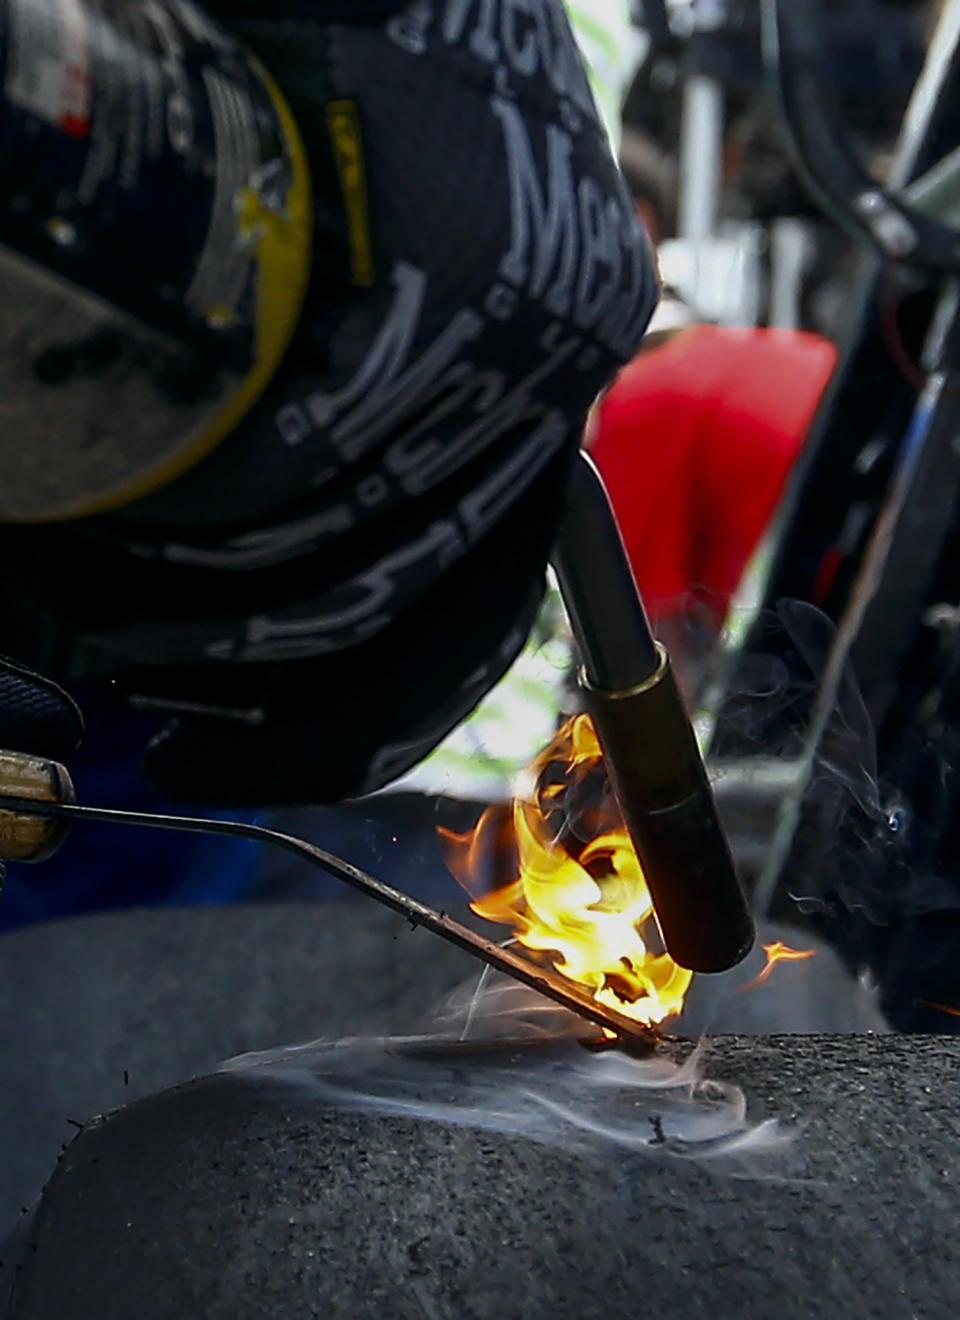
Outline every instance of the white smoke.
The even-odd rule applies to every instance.
[[[324,1040],[242,1056],[223,1065],[226,1072],[269,1074],[313,1095],[325,1107],[371,1112],[518,1136],[585,1155],[615,1146],[662,1157],[709,1159],[743,1172],[744,1160],[768,1158],[793,1140],[775,1121],[755,1123],[748,1117],[746,1097],[739,1087],[707,1076],[702,1047],[670,1041],[648,1055],[630,1056],[619,1049],[603,1048],[590,1026],[507,978],[486,972],[449,996],[439,1007],[428,1030],[419,1035]]]

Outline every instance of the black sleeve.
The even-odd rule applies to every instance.
[[[79,709],[66,692],[55,683],[5,657],[0,657],[0,747],[61,761],[75,750],[83,735],[83,721]]]

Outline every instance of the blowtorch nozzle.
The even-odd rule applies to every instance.
[[[703,759],[665,649],[653,637],[602,478],[590,458],[583,453],[577,463],[568,512],[552,559],[583,660],[581,683],[623,816],[644,872],[666,949],[678,964],[696,972],[722,972],[740,963],[754,945],[755,933],[751,912],[720,823]]]

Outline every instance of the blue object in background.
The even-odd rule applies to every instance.
[[[0,931],[35,922],[104,909],[145,905],[176,906],[236,902],[255,896],[264,846],[253,841],[119,825],[76,823],[59,853],[47,862],[33,865],[9,864],[0,904]],[[84,743],[68,764],[81,805],[210,817],[260,823],[265,813],[226,810],[217,812],[167,798],[150,788],[140,768],[141,751],[160,726],[160,722],[138,715],[114,697],[108,685],[96,684],[72,689],[88,725]]]

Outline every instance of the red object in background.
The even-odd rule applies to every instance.
[[[681,613],[693,596],[704,599],[721,620],[750,556],[767,527],[838,357],[833,343],[811,333],[776,330],[740,330],[701,325],[682,332],[663,347],[642,354],[624,370],[600,408],[591,449],[609,488],[636,576],[653,621]]]

